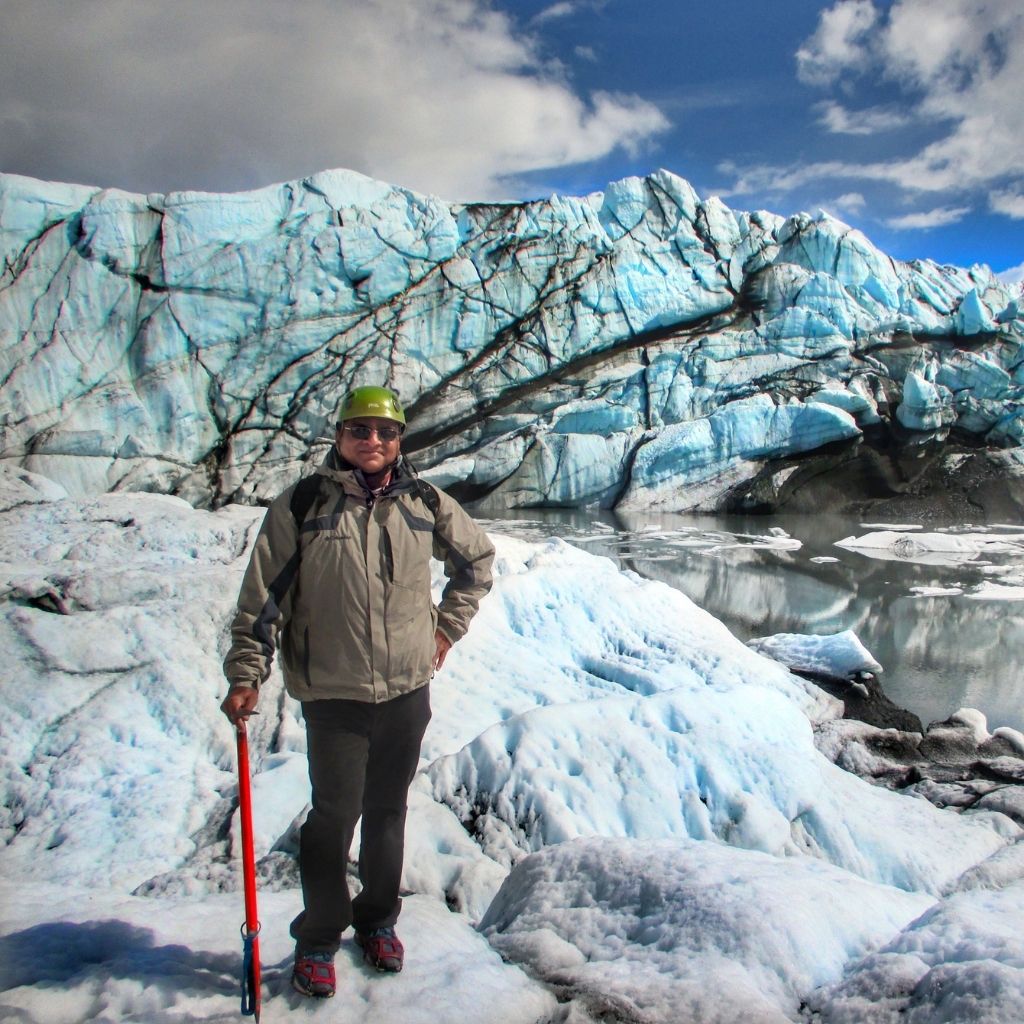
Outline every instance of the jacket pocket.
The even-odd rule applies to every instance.
[[[281,652],[281,661],[287,677],[294,684],[303,683],[307,686],[311,686],[310,664],[311,660],[310,635],[310,625],[304,616],[300,619],[291,619],[282,635]]]
[[[387,529],[382,531],[382,541],[384,565],[385,574],[388,581],[393,584],[395,583],[395,565],[394,552],[390,534]]]
[[[312,682],[310,672],[310,631],[308,625],[303,632],[302,657],[302,666],[303,676],[307,686],[312,688]]]

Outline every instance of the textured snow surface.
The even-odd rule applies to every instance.
[[[802,994],[840,973],[847,962],[912,921],[930,905],[928,897],[870,885],[817,860],[776,858],[702,842],[642,842],[599,838],[564,843],[532,856],[512,873],[480,926],[505,956],[529,964],[538,975],[579,992],[595,1006],[612,1005],[628,1019],[695,1020],[728,1024],[740,1020],[787,1020],[796,1015]]]
[[[919,917],[883,947],[853,965],[844,981],[816,994],[812,1003],[825,1020],[842,1024],[929,1024],[936,1021],[961,1021],[976,1024],[999,1024],[1024,1019],[1024,986],[1020,983],[1024,964],[1024,943],[1019,926],[1024,909],[1024,861],[1018,841],[975,878],[967,877],[963,891],[955,893]]]
[[[239,893],[210,895],[185,901],[156,901],[117,893],[40,883],[19,884],[3,881],[0,892],[0,1019],[28,1024],[68,1024],[79,1021],[132,1022],[237,1021],[239,1017]],[[462,1020],[458,1007],[473,1006],[473,1019],[488,1024],[529,1024],[553,1018],[555,997],[517,968],[506,964],[464,917],[453,914],[440,902],[418,894],[408,898],[403,906],[402,937],[416,952],[400,975],[383,978],[364,968],[355,944],[346,940],[336,959],[340,993],[333,1003],[314,1003],[290,989],[292,946],[287,926],[295,910],[294,893],[261,894],[261,959],[264,987],[263,1021],[278,1021],[315,1012],[317,1019],[372,1024],[379,1021],[425,1024]]]
[[[294,866],[295,830],[308,802],[301,717],[273,674],[251,727],[267,1020],[313,1012],[327,1020],[453,1021],[524,1022],[798,1020],[802,1003],[820,1010],[822,1020],[889,1021],[902,1005],[926,1022],[952,1020],[949,1007],[979,1007],[990,1020],[1015,1020],[1024,992],[1024,971],[1014,923],[1020,920],[1022,862],[1017,828],[1001,814],[941,811],[920,799],[880,790],[835,767],[815,748],[812,725],[835,713],[834,702],[748,648],[682,595],[556,540],[542,544],[496,536],[498,578],[471,630],[432,684],[434,714],[411,799],[402,932],[409,964],[398,978],[379,977],[361,965],[348,936],[338,959],[340,991],[334,1002],[310,1006],[290,990],[287,924],[300,905]],[[0,770],[4,795],[0,834],[0,1018],[26,1022],[231,1020],[237,1017],[241,919],[232,731],[218,711],[225,630],[260,510],[235,506],[204,513],[173,497],[137,493],[68,500],[43,480],[4,471],[0,480],[0,615],[5,658],[0,674]]]

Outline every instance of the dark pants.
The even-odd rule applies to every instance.
[[[350,700],[321,700],[302,703],[307,733],[309,773],[312,787],[312,807],[300,832],[300,870],[304,909],[292,923],[290,932],[302,952],[336,952],[342,932],[351,924],[360,932],[395,925],[402,904],[399,895],[404,853],[404,835],[408,790],[417,769],[422,738],[431,716],[428,685],[378,705]],[[362,890],[351,900],[346,877],[347,860],[356,824],[362,816],[359,870]]]

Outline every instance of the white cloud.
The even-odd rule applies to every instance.
[[[1010,285],[1018,284],[1019,285],[1024,285],[1024,262],[1019,265],[1005,270],[996,274],[996,276],[1003,284]]]
[[[864,196],[862,194],[854,192],[855,193],[847,193],[837,198],[834,203],[846,209],[856,210],[863,209],[866,203]]]
[[[962,220],[970,211],[969,207],[942,207],[931,210],[908,214],[886,220],[888,226],[895,229],[922,230],[954,224]]]
[[[866,205],[866,198],[860,192],[850,192],[816,204],[831,214],[841,219],[850,214],[857,214],[863,211]]]
[[[577,57],[592,62],[597,62],[597,55],[593,47],[581,45],[574,47],[574,52]]]
[[[561,0],[561,2],[557,2],[539,12],[532,20],[535,24],[572,15],[576,11],[577,4],[568,0]]]
[[[798,74],[801,80],[809,84],[824,85],[834,81],[848,68],[863,63],[865,59],[865,36],[877,21],[878,14],[871,0],[841,0],[821,14],[817,31],[797,52]]]
[[[989,198],[990,208],[995,212],[1004,214],[1014,219],[1024,219],[1024,194],[1015,190],[998,190],[990,193]]]
[[[659,108],[635,95],[576,93],[558,63],[546,61],[540,41],[484,0],[313,0],[287,5],[195,0],[97,0],[87,5],[69,5],[60,0],[14,0],[4,4],[4,32],[0,40],[0,162],[6,170],[150,192],[178,188],[238,188],[295,178],[327,167],[346,167],[450,199],[498,199],[513,193],[515,175],[602,158],[618,147],[639,153],[670,124]]]
[[[611,0],[559,0],[543,9],[530,19],[531,25],[572,16],[589,11],[603,11],[608,5]]]
[[[721,191],[723,197],[757,194],[780,195],[791,192],[810,184],[825,179],[838,180],[844,178],[869,177],[867,166],[833,161],[791,165],[787,167],[776,165],[755,165],[740,167],[730,161],[720,164],[718,169],[723,173],[734,175],[735,180],[729,188]]]
[[[981,70],[989,32],[1000,29],[1008,14],[1012,20],[1014,0],[908,0],[899,0],[892,7],[887,24],[880,27],[876,41],[887,73],[933,89],[938,85],[958,91],[962,72],[970,72],[973,67]]]
[[[818,106],[820,113],[819,123],[833,134],[870,135],[893,130],[907,126],[909,119],[906,114],[894,110],[878,107],[852,111],[834,101],[826,101]]]
[[[906,199],[927,192],[950,198],[942,210],[955,210],[965,198],[980,202],[993,188],[992,210],[1014,217],[1019,209],[1015,193],[1005,191],[1005,181],[1017,178],[1024,163],[1024,6],[1019,0],[897,0],[885,11],[867,0],[840,0],[822,12],[816,32],[797,52],[798,74],[805,83],[838,90],[837,95],[818,106],[822,126],[832,133],[867,135],[909,124],[932,126],[934,139],[908,155],[862,162],[830,160],[788,167],[763,165],[738,169],[729,195],[755,191],[783,194],[816,181],[883,182],[897,187]],[[861,88],[874,97],[879,83],[899,89],[903,106],[852,108]]]
[[[932,0],[900,0],[891,10],[889,21],[878,31],[883,73],[921,96],[915,112],[921,117],[951,123],[951,131],[902,164],[906,186],[937,190],[977,188],[1019,171],[1024,164],[1024,110],[1018,98],[1024,94],[1024,7],[1016,0],[965,0],[937,3]]]

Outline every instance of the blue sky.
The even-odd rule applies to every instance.
[[[1024,259],[1024,154],[1019,96],[1024,94],[1024,64],[1009,49],[1024,46],[1024,4],[949,2],[896,3],[735,0],[720,4],[711,18],[703,4],[665,0],[551,3],[541,0],[512,4],[566,65],[570,79],[583,95],[608,87],[642,97],[656,106],[669,122],[639,154],[620,149],[591,164],[528,177],[561,190],[583,191],[656,162],[687,177],[702,194],[718,193],[736,208],[764,207],[783,214],[822,207],[863,230],[889,254],[906,259],[925,256],[953,263],[989,262],[997,271],[1018,266]],[[981,167],[941,175],[958,131],[969,137],[973,120],[1003,119],[992,140],[1016,134],[1009,160],[989,164],[981,144],[976,155]],[[921,24],[922,55],[900,52],[901,42]],[[930,148],[931,166],[920,170],[921,154]],[[1002,197],[1007,210],[993,209],[992,193]]]
[[[928,258],[965,265],[981,261],[1017,280],[1024,266],[1024,5],[1018,0],[725,0],[716,6],[682,0],[200,0],[89,0],[0,0],[0,169],[42,178],[157,192],[183,188],[230,191],[296,178],[329,167],[344,167],[454,200],[512,199],[598,190],[611,180],[664,167],[690,180],[702,195],[718,194],[735,209],[764,208],[782,214],[825,207],[899,259]]]

